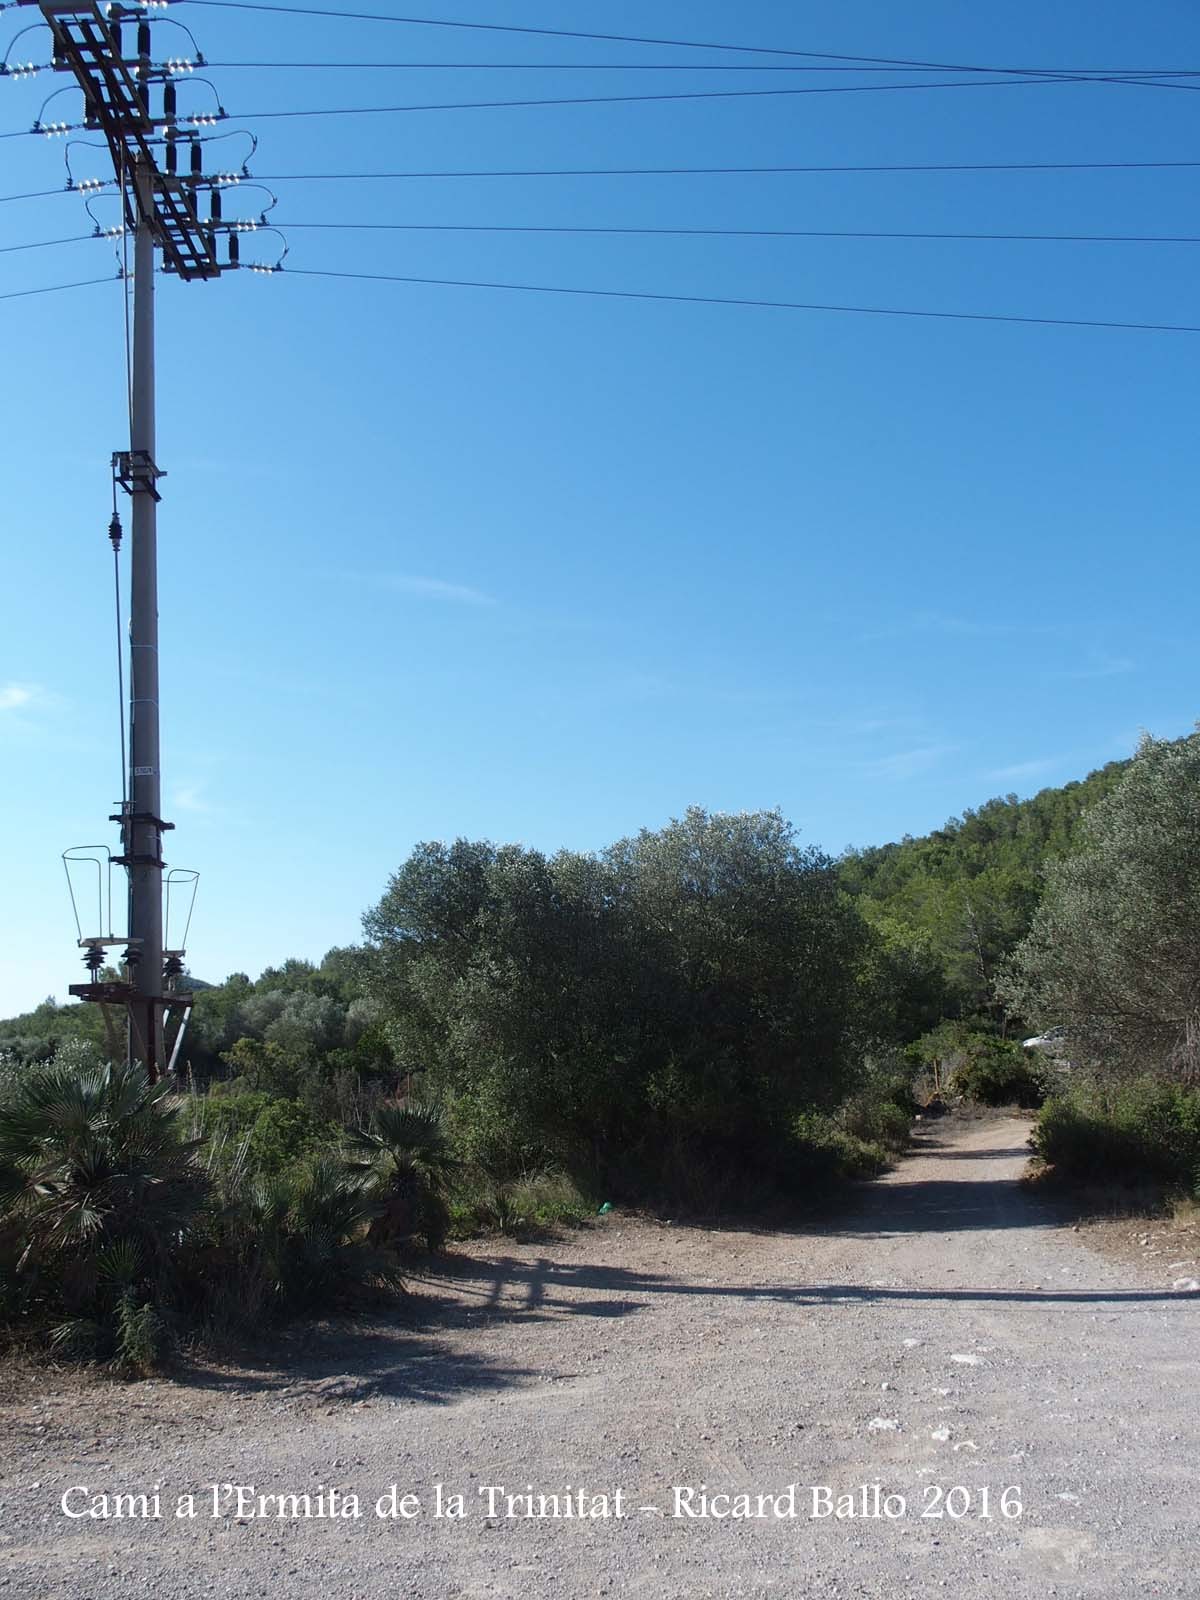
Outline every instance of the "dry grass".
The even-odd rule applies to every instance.
[[[1185,1199],[1172,1206],[1159,1199],[1156,1208],[1129,1209],[1122,1213],[1094,1211],[1074,1225],[1086,1234],[1086,1243],[1114,1260],[1137,1266],[1156,1281],[1170,1285],[1179,1279],[1200,1279],[1200,1204]]]

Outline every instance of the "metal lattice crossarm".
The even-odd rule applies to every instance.
[[[150,66],[148,22],[138,21],[138,57],[130,59],[123,54],[121,10],[116,8],[107,16],[96,0],[38,0],[39,7],[54,36],[54,69],[73,73],[84,94],[85,125],[103,133],[123,189],[128,226],[135,227],[139,212],[149,224],[166,269],[184,279],[214,278],[220,274],[215,231],[198,217],[196,178],[159,170],[156,149],[158,128],[165,128],[169,157],[173,158],[174,118],[170,112],[155,119],[150,104],[152,77],[161,76]]]

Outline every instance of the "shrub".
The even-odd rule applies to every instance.
[[[260,1173],[274,1175],[309,1157],[328,1150],[336,1136],[337,1130],[305,1105],[297,1101],[277,1100],[265,1107],[256,1118],[250,1131],[247,1148],[248,1162]]]
[[[563,1172],[543,1171],[525,1176],[510,1186],[510,1198],[514,1212],[527,1220],[528,1225],[539,1228],[565,1226],[578,1226],[597,1209],[587,1200],[573,1181]]]
[[[300,1104],[253,1095],[190,1102],[165,1081],[151,1086],[141,1068],[106,1064],[72,1046],[52,1064],[31,1067],[0,1087],[0,1321],[38,1333],[61,1355],[108,1361],[128,1373],[153,1368],[175,1336],[192,1327],[222,1332],[255,1328],[301,1311],[327,1310],[374,1286],[395,1288],[400,1280],[394,1255],[378,1249],[369,1234],[383,1207],[366,1172],[330,1147],[331,1128]],[[186,1107],[194,1127],[209,1125],[209,1139],[185,1136]]]
[[[275,1098],[263,1091],[245,1092],[197,1097],[192,1100],[193,1127],[197,1135],[204,1137],[221,1160],[243,1159],[248,1174],[273,1175],[334,1145],[340,1130],[298,1100]]]
[[[220,1334],[248,1330],[305,1311],[327,1311],[352,1301],[373,1286],[398,1288],[401,1280],[394,1259],[371,1246],[367,1233],[380,1208],[368,1190],[364,1174],[330,1151],[247,1183],[245,1170],[236,1162],[215,1176],[213,1204],[182,1252],[181,1270],[190,1294],[189,1308],[196,1322]]]
[[[1044,1062],[1034,1059],[1016,1043],[975,1034],[965,1047],[965,1057],[951,1077],[950,1086],[953,1092],[987,1106],[1017,1106],[1024,1109],[1036,1109],[1046,1100],[1048,1071]]]
[[[898,1153],[908,1146],[912,1122],[919,1108],[908,1078],[902,1075],[889,1075],[876,1076],[839,1108],[836,1120],[842,1130],[864,1144],[879,1146],[886,1150]]]
[[[843,1180],[875,1177],[889,1166],[888,1153],[881,1143],[857,1136],[827,1116],[817,1113],[805,1113],[796,1118],[794,1126],[794,1157],[798,1177],[814,1198]]]
[[[1094,1087],[1076,1087],[1069,1096],[1048,1101],[1038,1118],[1033,1137],[1037,1155],[1063,1175],[1084,1182],[1132,1184],[1153,1182],[1194,1192],[1200,1170],[1200,1089],[1187,1089],[1144,1078],[1106,1095]]]
[[[180,1123],[181,1099],[166,1081],[150,1085],[141,1067],[101,1063],[84,1048],[64,1048],[54,1063],[31,1068],[7,1084],[0,1099],[0,1237],[0,1260],[8,1256],[3,1297],[10,1314],[53,1325],[52,1339],[62,1349],[141,1371],[154,1363],[166,1328],[159,1310],[173,1298],[176,1263],[172,1246],[196,1220],[209,1188],[192,1141],[183,1138]]]
[[[504,1182],[491,1181],[483,1172],[472,1171],[450,1197],[451,1230],[460,1236],[483,1230],[492,1230],[507,1234],[519,1234],[527,1231],[579,1226],[595,1213],[596,1207],[580,1190],[569,1176],[559,1171],[545,1170]]]
[[[263,1092],[244,1089],[232,1090],[227,1083],[213,1084],[207,1094],[190,1096],[189,1105],[189,1127],[193,1137],[204,1140],[209,1147],[235,1147],[246,1142],[258,1117],[272,1102],[271,1096]]]
[[[378,1106],[367,1128],[350,1135],[350,1147],[357,1159],[355,1165],[378,1208],[368,1236],[373,1244],[401,1249],[420,1239],[430,1251],[440,1249],[451,1227],[447,1196],[450,1178],[458,1164],[450,1145],[441,1111],[433,1106],[389,1104]]]

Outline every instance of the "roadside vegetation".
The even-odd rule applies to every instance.
[[[420,1256],[476,1231],[525,1232],[577,1224],[612,1204],[663,1208],[692,1217],[828,1203],[846,1180],[878,1175],[906,1148],[914,1116],[958,1099],[1038,1110],[1035,1144],[1042,1160],[1072,1180],[1151,1182],[1185,1194],[1200,1182],[1200,734],[1169,745],[1146,740],[1135,759],[1029,801],[998,799],[927,837],[833,859],[801,843],[778,812],[718,816],[699,810],[592,855],[465,841],[419,845],[364,916],[364,944],[197,989],[183,1073],[167,1086],[107,1060],[95,1007],[44,1005],[0,1026],[0,1320],[14,1337],[141,1371],[179,1342],[235,1338],[298,1315],[324,1314],[395,1292]],[[1028,1032],[1061,1029],[1052,1050],[1023,1049]]]
[[[1046,888],[1027,936],[1015,951],[999,991],[1008,1006],[1063,1027],[1063,1050],[1072,1065],[1040,1116],[1034,1139],[1039,1156],[1059,1174],[1078,1181],[1135,1187],[1151,1182],[1170,1195],[1200,1198],[1200,734],[1172,743],[1146,739],[1122,781],[1083,818],[1077,850],[1046,868]]]

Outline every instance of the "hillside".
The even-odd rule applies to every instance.
[[[1026,933],[1040,896],[1044,863],[1071,851],[1084,810],[1111,792],[1128,768],[1130,762],[1118,760],[1061,787],[1045,789],[1026,801],[1011,794],[962,813],[931,834],[845,854],[838,865],[842,883],[891,948],[924,973],[931,988],[925,999],[925,1013],[1000,1021],[992,1005],[991,982],[998,965]]]

